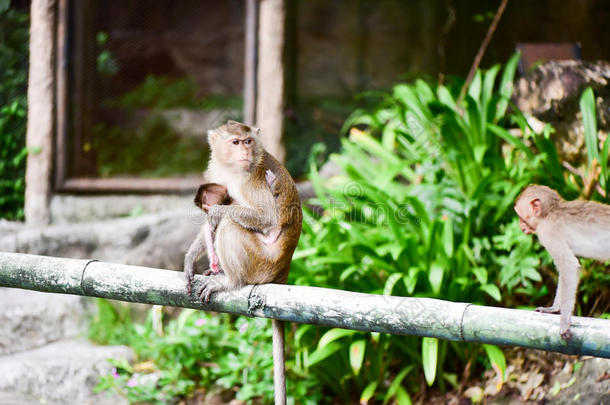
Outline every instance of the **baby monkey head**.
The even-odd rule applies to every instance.
[[[212,151],[211,159],[223,166],[241,170],[250,171],[255,167],[259,165],[262,160],[264,150],[262,144],[259,134],[260,128],[229,120],[227,123],[219,127],[208,131],[208,142]]]
[[[520,220],[520,226],[523,232],[527,234],[536,233],[537,228],[540,221],[548,216],[551,211],[558,207],[562,200],[558,193],[554,190],[546,186],[531,184],[524,189],[516,199],[514,208]]]

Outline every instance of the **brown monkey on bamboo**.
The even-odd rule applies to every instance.
[[[197,294],[202,301],[208,302],[212,293],[236,289],[247,284],[286,283],[291,260],[300,235],[302,220],[301,204],[295,184],[287,170],[273,157],[264,150],[259,135],[260,129],[232,121],[208,132],[208,140],[212,151],[208,168],[210,180],[225,187],[233,204],[210,206],[208,213],[210,230],[214,233],[214,249],[223,273],[202,278]],[[276,403],[285,404],[284,349],[284,322],[272,320],[274,343],[274,378],[276,382]],[[202,246],[205,238],[202,230],[185,258],[185,271],[187,279],[187,292],[191,293],[194,278],[193,265],[197,255],[195,245]]]
[[[571,338],[570,324],[576,298],[580,265],[577,257],[582,257],[605,261],[610,259],[610,206],[594,202],[581,200],[567,201],[561,198],[557,192],[549,187],[537,185],[529,185],[518,196],[515,203],[515,210],[519,217],[521,229],[527,234],[537,234],[539,241],[552,257],[559,274],[556,294],[551,307],[538,307],[537,311],[545,313],[560,313],[560,335],[566,341]]]

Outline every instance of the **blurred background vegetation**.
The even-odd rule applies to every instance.
[[[15,220],[23,220],[23,211],[25,184],[25,138],[27,107],[26,89],[27,85],[29,16],[22,10],[12,7],[9,0],[0,0],[0,217]]]

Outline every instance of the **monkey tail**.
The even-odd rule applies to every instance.
[[[273,352],[274,374],[274,382],[275,404],[278,405],[286,405],[286,393],[285,370],[285,360],[284,356],[285,338],[284,321],[272,319],[272,330]]]

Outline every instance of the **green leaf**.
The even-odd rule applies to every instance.
[[[334,328],[325,333],[320,339],[318,343],[317,349],[323,349],[327,345],[335,340],[340,339],[346,336],[350,336],[358,332],[353,330]]]
[[[363,339],[359,339],[361,340],[354,341],[350,346],[349,352],[349,356],[350,364],[355,375],[358,375],[363,363],[366,345],[366,341]]]
[[[501,97],[496,106],[496,111],[494,119],[494,122],[496,122],[505,115],[508,104],[513,92],[513,83],[516,70],[521,57],[521,52],[515,52],[506,64],[504,68],[499,87],[499,92]]]
[[[506,375],[506,362],[505,357],[502,351],[496,346],[485,344],[483,344],[484,349],[491,364],[493,368],[497,373],[501,383],[503,383],[505,379]]]
[[[393,380],[388,389],[384,398],[383,404],[386,404],[390,399],[396,395],[398,391],[401,386],[402,381],[405,377],[414,367],[414,365],[409,365],[401,370],[401,372],[396,375]]]
[[[451,218],[447,217],[444,221],[443,238],[443,245],[445,253],[449,257],[453,257],[454,247],[454,239],[453,226],[453,222]]]
[[[412,405],[412,401],[411,401],[410,397],[406,391],[401,385],[396,392],[396,397],[398,405]]]
[[[500,300],[501,302],[501,293],[498,287],[494,284],[486,284],[482,286],[481,285],[481,290],[488,294],[490,296],[495,300],[499,302]]]
[[[318,348],[313,352],[310,355],[307,360],[307,367],[310,367],[318,363],[332,355],[343,348],[342,344],[338,342],[332,342],[321,348]]]
[[[595,97],[592,88],[588,87],[583,93],[580,99],[580,109],[583,117],[583,121],[585,132],[585,141],[589,164],[591,164],[594,159],[600,161],[598,146],[597,123],[596,114],[596,108]]]
[[[378,385],[378,381],[374,381],[370,383],[369,383],[363,391],[360,397],[360,404],[367,404],[374,394],[376,390]]]
[[[429,273],[429,281],[433,291],[436,296],[440,293],[444,275],[444,267],[436,262],[431,265]]]
[[[424,371],[425,379],[429,387],[434,383],[437,369],[438,351],[438,339],[436,338],[424,337],[422,340],[422,364]]]
[[[396,283],[404,276],[403,273],[395,273],[388,277],[388,278],[384,286],[383,293],[383,295],[392,295],[393,290]]]

